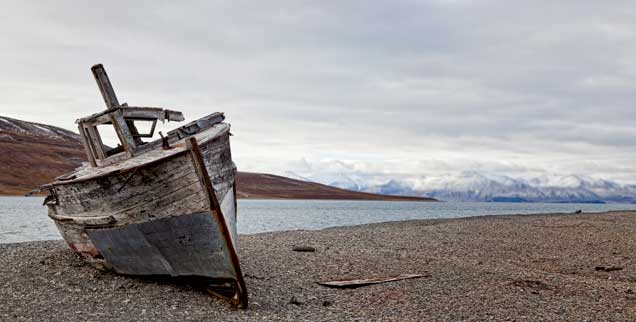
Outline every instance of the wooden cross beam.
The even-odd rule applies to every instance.
[[[100,91],[106,104],[107,110],[113,110],[120,107],[119,103],[111,83],[105,69],[102,64],[95,64],[91,69]],[[126,121],[127,129],[121,127],[114,117],[112,122],[117,132],[120,136],[120,140],[125,143],[127,140],[124,133],[130,133],[133,137],[134,144],[127,150],[132,153],[136,146],[143,144],[141,138],[137,137],[138,131],[133,121]]]

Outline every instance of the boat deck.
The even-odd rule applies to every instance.
[[[51,186],[61,185],[88,180],[116,173],[122,173],[132,171],[139,166],[155,162],[184,152],[187,150],[185,138],[170,143],[170,149],[155,148],[128,159],[102,167],[92,167],[86,163],[79,168],[57,179]],[[198,142],[207,142],[229,131],[230,125],[226,123],[218,123],[193,135]],[[157,141],[146,143],[151,145]]]

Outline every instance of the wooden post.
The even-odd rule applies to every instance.
[[[81,122],[78,126],[79,131],[82,144],[83,144],[89,163],[90,162],[91,166],[95,167],[97,166],[96,159],[96,158],[87,137],[86,136],[88,135],[82,123]]]
[[[125,120],[120,112],[118,115],[114,116],[111,114],[112,123],[123,144],[124,148],[128,153],[132,157],[137,146],[143,144],[142,140],[134,135],[138,133],[133,121],[129,120]],[[102,64],[95,64],[91,69],[107,108],[107,110],[113,110],[121,107],[119,103],[111,83],[105,69]]]
[[[116,96],[105,69],[102,64],[95,64],[91,69],[97,83],[106,105],[107,109],[114,109],[120,106],[120,105]]]
[[[137,148],[137,144],[136,144],[128,124],[124,119],[123,114],[121,110],[117,110],[109,114],[110,118],[116,132],[123,146],[125,151],[128,153],[129,157],[133,157]]]
[[[248,296],[246,287],[240,265],[236,247],[232,239],[230,231],[215,191],[208,173],[196,139],[197,138],[191,137],[186,140],[186,147],[190,152],[198,178],[203,188],[207,193],[207,197],[212,215],[221,233],[230,257],[231,262],[237,276],[235,294],[231,301],[240,308],[246,308],[248,304]]]

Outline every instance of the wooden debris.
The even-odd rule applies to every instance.
[[[430,275],[412,274],[401,274],[396,276],[382,277],[377,277],[361,279],[336,280],[332,281],[317,282],[318,284],[329,287],[336,288],[354,288],[376,284],[401,280],[426,277],[430,277]]]
[[[619,271],[624,269],[622,267],[612,266],[607,267],[603,266],[596,266],[595,269],[597,271],[610,272],[615,271]]]
[[[537,289],[546,290],[550,289],[549,285],[541,281],[535,280],[522,279],[518,279],[511,282],[511,285],[523,288]]]
[[[316,250],[314,247],[301,245],[299,246],[295,246],[291,249],[294,251],[299,252],[315,252]]]

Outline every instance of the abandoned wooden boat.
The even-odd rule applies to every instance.
[[[121,274],[186,276],[205,282],[209,292],[228,298],[239,307],[247,307],[247,293],[237,254],[236,200],[235,181],[236,168],[231,158],[229,124],[225,123],[223,113],[214,113],[175,129],[155,141],[145,141],[153,136],[157,121],[184,121],[182,113],[161,108],[135,107],[119,103],[102,64],[93,66],[92,70],[107,107],[106,111],[76,120],[89,163],[41,188],[49,193],[45,200],[49,215],[72,250],[99,269],[111,269]],[[114,147],[105,145],[100,134],[103,127],[112,127],[121,143]]]

